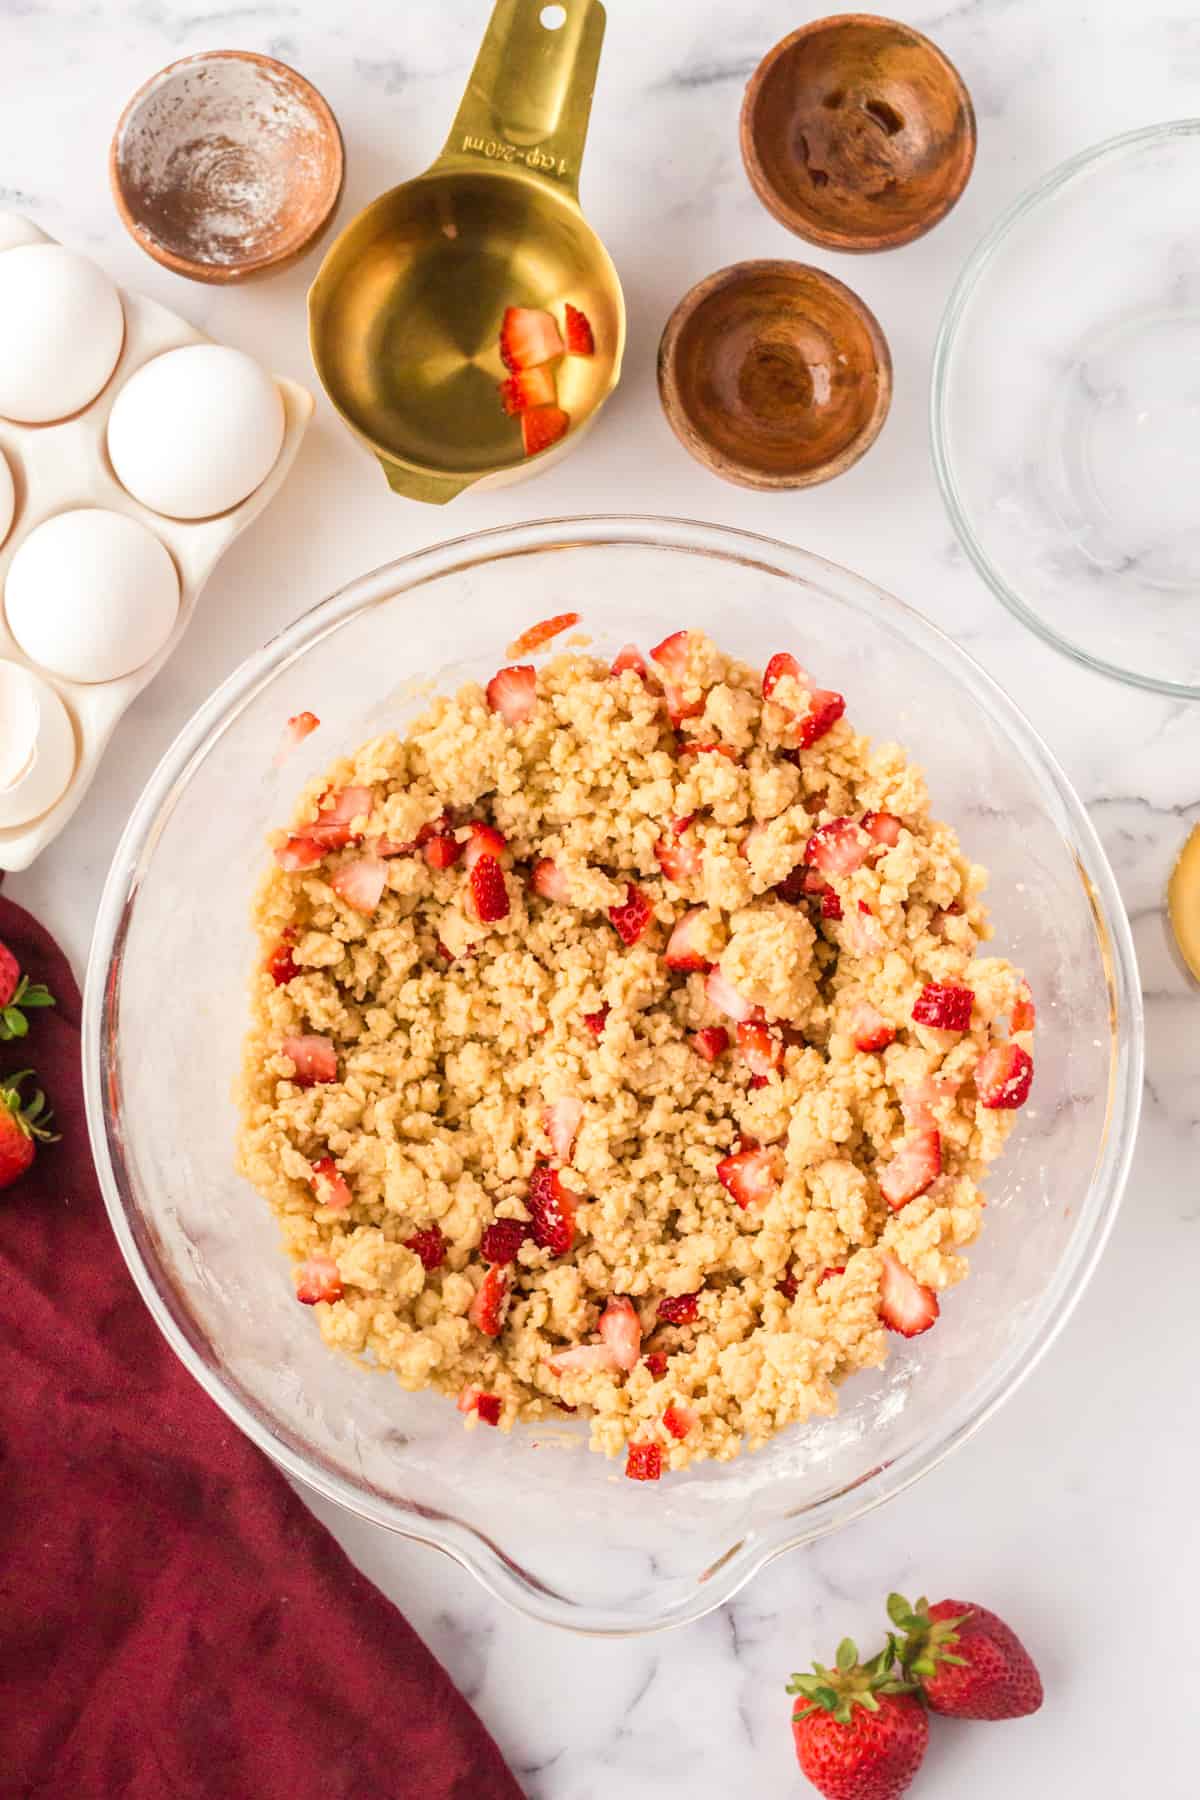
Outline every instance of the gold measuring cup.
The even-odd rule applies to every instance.
[[[444,150],[428,171],[379,197],[342,232],[326,255],[309,295],[310,342],[317,373],[343,419],[377,456],[393,490],[413,499],[443,504],[474,484],[498,485],[540,470],[572,449],[618,382],[625,338],[624,301],[616,269],[578,205],[578,177],[605,25],[600,0],[498,0]],[[595,340],[594,357],[565,357],[557,367],[558,403],[570,413],[570,430],[555,446],[531,459],[523,456],[520,420],[504,414],[497,389],[505,374],[497,341],[507,305],[551,309],[561,325],[568,300],[588,314]]]

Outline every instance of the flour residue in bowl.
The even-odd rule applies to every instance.
[[[188,261],[227,268],[270,261],[305,240],[319,225],[336,192],[340,173],[336,135],[314,105],[314,99],[291,72],[229,56],[169,68],[148,90],[123,124],[117,146],[117,165],[125,200],[137,225],[163,249]]]

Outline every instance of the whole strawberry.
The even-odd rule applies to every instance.
[[[55,1003],[49,991],[41,984],[31,984],[21,971],[17,959],[7,945],[0,941],[0,1041],[7,1041],[26,1036],[28,1029],[28,1021],[25,1015],[26,1010],[51,1006]]]
[[[20,1092],[21,1084],[33,1073],[29,1069],[0,1080],[0,1190],[9,1187],[25,1173],[34,1160],[37,1143],[55,1141],[53,1132],[49,1129],[51,1116],[40,1089],[26,1101]]]
[[[932,1711],[964,1719],[996,1721],[1026,1716],[1037,1711],[1043,1703],[1043,1684],[1031,1657],[1012,1629],[988,1609],[949,1599],[930,1606],[923,1597],[913,1609],[901,1595],[892,1594],[888,1602],[889,1617],[905,1638],[896,1646],[901,1668],[911,1681],[918,1683]]]
[[[796,1755],[806,1777],[829,1800],[894,1800],[908,1789],[924,1758],[928,1735],[928,1715],[903,1674],[894,1670],[895,1646],[893,1641],[873,1660],[860,1666],[856,1646],[847,1638],[839,1647],[833,1671],[814,1663],[814,1673],[793,1675],[787,1691],[798,1695],[792,1718]]]

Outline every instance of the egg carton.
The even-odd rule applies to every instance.
[[[56,692],[65,707],[75,739],[74,773],[62,796],[33,822],[0,828],[0,870],[23,870],[61,831],[82,801],[113,731],[127,708],[174,653],[194,614],[200,593],[224,551],[271,501],[287,477],[315,405],[308,391],[283,377],[273,376],[284,406],[285,426],[281,451],[269,475],[249,497],[225,514],[195,522],[165,517],[138,503],[115,478],[105,449],[108,419],[120,388],[140,367],[167,350],[214,341],[162,306],[142,296],[119,289],[126,329],[118,364],[100,394],[85,410],[61,422],[27,427],[0,417],[0,447],[11,469],[16,490],[14,523],[0,548],[0,659],[22,666]],[[54,515],[81,507],[100,507],[128,516],[152,531],[172,555],[180,580],[180,602],[175,627],[162,649],[134,672],[104,683],[83,684],[59,677],[24,655],[7,627],[2,602],[4,583],[15,552],[35,527]],[[56,242],[31,222],[16,215],[0,213],[0,254],[19,245]]]

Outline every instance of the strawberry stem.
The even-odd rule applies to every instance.
[[[42,1091],[38,1089],[27,1099],[21,1092],[21,1084],[35,1073],[32,1069],[26,1069],[6,1078],[0,1086],[0,1107],[9,1113],[25,1135],[43,1143],[58,1141],[58,1135],[50,1129],[53,1116]]]
[[[25,1037],[30,1026],[25,1015],[26,1010],[54,1006],[55,999],[43,984],[30,984],[26,976],[22,976],[9,1001],[0,1011],[0,1041],[10,1041]]]
[[[896,1672],[896,1639],[891,1633],[880,1651],[864,1665],[859,1663],[857,1649],[852,1639],[844,1639],[837,1649],[834,1670],[815,1662],[811,1672],[793,1674],[786,1691],[798,1695],[810,1705],[828,1712],[840,1723],[849,1724],[855,1705],[873,1713],[879,1711],[879,1695],[914,1692],[914,1684],[903,1671]]]
[[[902,1671],[912,1683],[930,1679],[941,1665],[965,1666],[964,1659],[954,1654],[959,1629],[970,1616],[969,1612],[952,1619],[932,1621],[927,1598],[921,1596],[914,1607],[901,1595],[894,1593],[888,1596],[887,1607],[889,1619],[902,1635],[889,1634],[895,1656]]]

